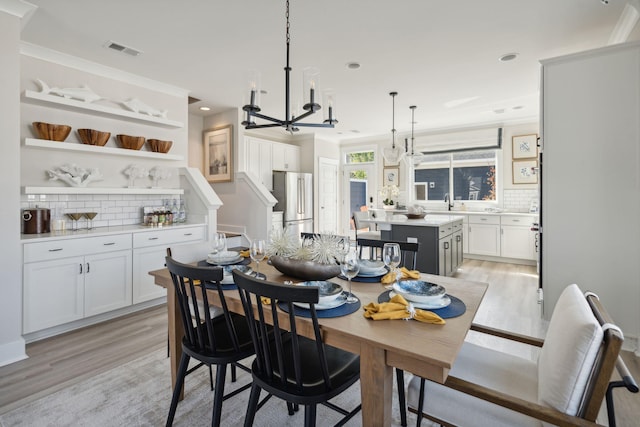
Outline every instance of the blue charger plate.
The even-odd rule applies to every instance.
[[[422,309],[424,310],[433,312],[439,316],[444,319],[457,317],[460,316],[466,312],[466,306],[463,301],[456,297],[449,294],[445,294],[451,299],[451,304],[446,307],[438,309]],[[391,290],[388,290],[379,295],[378,299],[378,303],[388,302],[390,299],[390,295]]]

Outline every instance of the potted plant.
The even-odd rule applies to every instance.
[[[383,199],[383,209],[390,210],[395,208],[395,203],[392,197],[397,197],[399,193],[399,190],[397,186],[393,184],[391,184],[383,187],[380,192],[381,196]]]

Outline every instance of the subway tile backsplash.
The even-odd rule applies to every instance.
[[[100,227],[143,224],[143,206],[162,207],[165,199],[174,200],[179,200],[179,196],[173,195],[145,195],[141,194],[133,195],[102,195],[22,195],[21,204],[22,209],[39,207],[51,209],[51,219],[64,219],[66,223],[66,228],[71,229],[71,220],[65,216],[66,213],[83,212],[97,212],[98,214],[93,221],[93,227]],[[79,224],[80,228],[84,227],[86,219],[80,219]]]
[[[508,211],[513,212],[529,212],[532,201],[538,201],[538,189],[517,190],[505,189],[503,193],[504,200],[503,203],[503,208]]]

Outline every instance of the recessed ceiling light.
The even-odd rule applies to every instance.
[[[515,53],[508,53],[503,55],[499,57],[499,61],[504,62],[508,62],[516,59],[519,55],[520,54],[513,52]]]
[[[198,108],[202,111],[209,111],[212,109],[209,107],[203,106]]]
[[[346,64],[347,69],[355,70],[360,68],[361,66],[361,64],[357,62],[350,62]]]

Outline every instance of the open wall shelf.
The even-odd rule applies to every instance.
[[[152,123],[169,127],[181,128],[185,125],[181,122],[170,120],[160,117],[152,116],[122,109],[115,108],[98,104],[85,102],[81,101],[29,90],[25,90],[24,98],[33,102],[55,104],[71,110],[78,110],[89,111],[100,114],[104,116],[111,116],[122,117],[139,121]]]
[[[110,147],[88,145],[80,143],[62,142],[30,138],[25,138],[25,146],[50,149],[76,151],[134,157],[149,158],[161,160],[183,160],[183,156],[164,153],[153,152]]]

